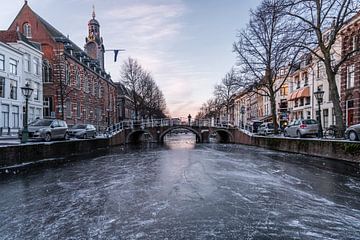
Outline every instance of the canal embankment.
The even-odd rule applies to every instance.
[[[267,136],[260,136],[248,134],[245,132],[240,131],[236,131],[234,139],[236,144],[242,144],[255,146],[269,149],[278,151],[301,154],[312,156],[321,157],[337,160],[351,162],[360,163],[360,143],[342,140],[321,139],[309,138],[287,138]]]

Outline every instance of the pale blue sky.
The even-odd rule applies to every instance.
[[[96,18],[100,22],[102,34],[106,48],[125,48],[126,52],[120,54],[120,62],[114,63],[112,53],[106,53],[106,70],[111,73],[113,81],[119,81],[121,61],[130,56],[137,59],[144,68],[152,72],[154,78],[164,93],[170,113],[174,117],[186,116],[190,113],[194,116],[200,108],[201,104],[212,96],[213,88],[230,69],[235,63],[236,57],[232,50],[232,45],[236,38],[237,31],[246,25],[248,21],[250,8],[255,8],[261,0],[60,0],[28,0],[30,7],[36,12],[64,34],[69,36],[78,46],[83,47],[87,30],[87,23],[91,16],[93,3],[96,9]],[[7,29],[23,4],[24,0],[2,0],[0,20],[0,29]]]

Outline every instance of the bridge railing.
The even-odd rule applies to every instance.
[[[227,122],[215,123],[209,119],[199,119],[201,120],[196,119],[191,121],[185,121],[180,118],[165,118],[163,119],[153,119],[131,120],[125,120],[114,124],[108,127],[105,132],[106,136],[110,136],[120,132],[126,129],[142,129],[158,127],[186,126],[195,127],[210,127],[225,128],[229,128],[234,126],[232,122]]]

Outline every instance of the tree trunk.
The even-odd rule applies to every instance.
[[[275,93],[271,93],[270,98],[271,108],[272,120],[274,127],[274,134],[277,134],[278,132],[277,116],[276,109],[276,104]]]
[[[336,75],[332,70],[331,66],[330,65],[325,63],[328,82],[329,84],[329,97],[333,104],[335,114],[336,124],[338,130],[336,135],[338,136],[336,137],[344,137],[345,127],[344,121],[343,118],[343,114],[341,106],[340,98],[337,87],[336,82]]]

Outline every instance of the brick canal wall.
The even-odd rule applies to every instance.
[[[360,142],[338,141],[331,140],[305,139],[283,138],[275,138],[259,136],[251,136],[244,133],[240,131],[236,131],[235,136],[235,143],[240,144],[251,145],[284,152],[295,153],[327,158],[346,161],[360,163]]]
[[[63,158],[71,156],[76,156],[90,153],[109,148],[109,139],[97,139],[66,141],[59,142],[41,143],[37,143],[31,144],[0,147],[0,170],[12,166],[19,166],[39,162],[46,159]]]

